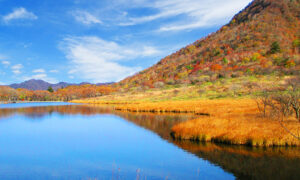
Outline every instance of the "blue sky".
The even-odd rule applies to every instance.
[[[213,32],[228,22],[237,13],[249,4],[251,0],[132,0],[14,0],[0,0],[0,84],[8,84],[31,79],[42,79],[53,83],[62,81],[71,82],[105,82],[118,81],[154,64],[164,57],[192,42]]]

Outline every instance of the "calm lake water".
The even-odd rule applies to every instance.
[[[178,115],[166,114],[162,115],[115,112],[112,108],[92,105],[74,105],[66,103],[26,103],[22,104],[6,104],[0,105],[0,179],[120,179],[211,179],[300,179],[300,148],[249,148],[238,146],[224,146],[213,144],[198,144],[187,141],[183,142],[173,140],[170,136],[170,128],[175,124],[193,118],[193,115]]]

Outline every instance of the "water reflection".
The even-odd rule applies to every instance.
[[[300,176],[300,149],[295,147],[283,148],[250,148],[242,146],[225,146],[208,143],[203,144],[187,141],[174,141],[170,136],[170,130],[173,125],[189,119],[195,118],[195,116],[191,114],[182,115],[174,114],[162,114],[158,115],[150,113],[127,113],[118,111],[114,111],[112,107],[92,105],[67,105],[63,106],[49,106],[35,107],[13,108],[8,108],[0,109],[0,120],[7,120],[11,117],[18,115],[26,116],[28,120],[39,121],[46,117],[54,114],[65,115],[80,115],[89,116],[101,114],[112,114],[120,117],[131,123],[155,133],[165,140],[174,144],[184,150],[195,155],[200,158],[208,161],[220,167],[224,170],[233,174],[237,179],[298,179]],[[200,169],[201,173],[204,170]]]
[[[113,114],[123,118],[124,119],[139,126],[143,127],[156,133],[161,137],[165,139],[170,140],[171,138],[170,133],[171,127],[178,123],[191,119],[195,118],[196,116],[192,114],[181,114],[165,113],[161,114],[149,113],[127,113],[119,111],[115,111],[112,106],[90,105],[64,105],[62,106],[48,106],[34,107],[12,108],[4,108],[0,109],[0,120],[4,118],[8,118],[9,116],[13,116],[17,114],[19,115],[23,115],[32,119],[36,120],[40,120],[43,116],[47,116],[53,113],[57,113],[61,115],[83,115],[90,116],[100,114]]]

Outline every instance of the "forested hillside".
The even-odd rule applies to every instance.
[[[299,75],[300,65],[300,0],[255,0],[242,11],[233,17],[231,21],[216,32],[185,47],[161,60],[155,65],[131,77],[126,78],[118,84],[121,88],[128,89],[138,87],[144,89],[159,87],[166,85],[185,84],[200,84],[204,82],[213,81],[220,78],[230,78],[255,75],[266,75],[271,74],[280,76],[285,75]]]

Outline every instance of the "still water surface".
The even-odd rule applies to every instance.
[[[114,112],[110,107],[104,107],[89,105],[75,105],[64,103],[25,103],[19,104],[0,105],[0,179],[149,179],[264,179],[268,178],[277,179],[297,179],[300,175],[299,171],[300,167],[299,149],[291,148],[251,149],[237,146],[231,147],[212,144],[202,144],[174,141],[170,136],[170,128],[175,124],[193,118],[192,115],[176,115],[169,114],[161,115]]]

